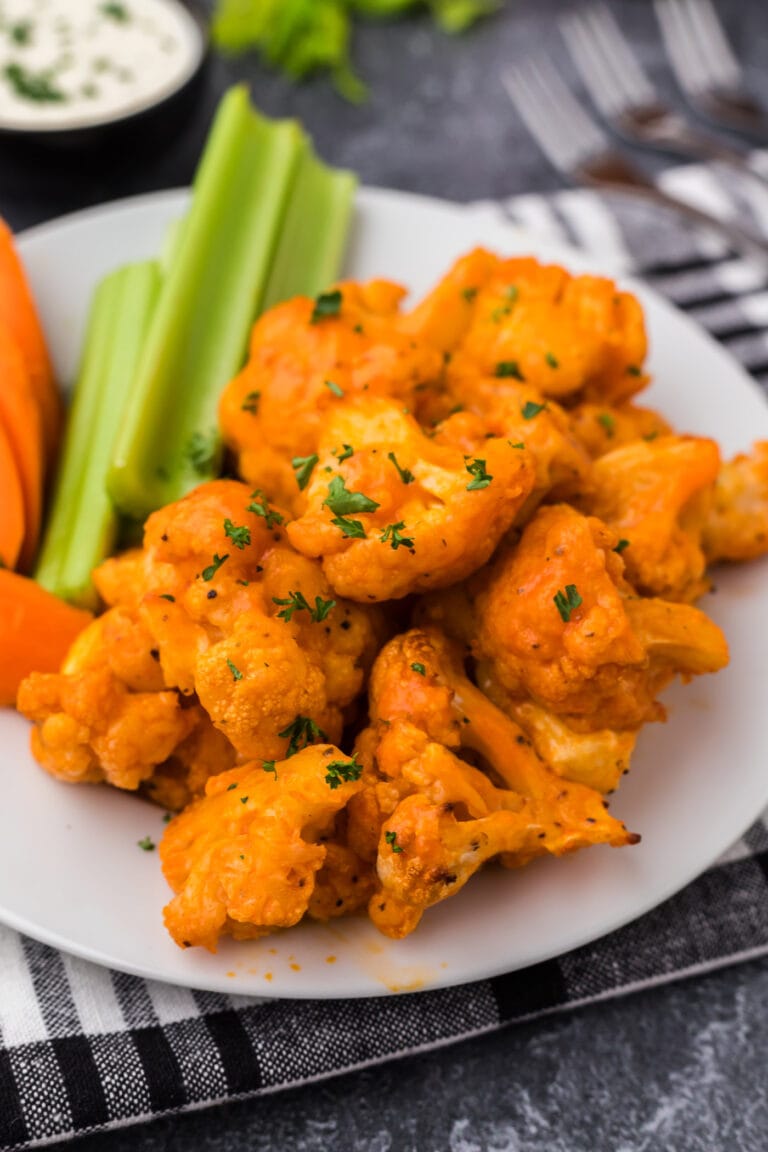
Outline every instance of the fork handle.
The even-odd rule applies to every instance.
[[[763,272],[768,276],[768,241],[731,220],[723,219],[680,198],[667,193],[651,182],[639,178],[639,173],[632,172],[631,178],[626,177],[619,165],[614,172],[608,164],[603,172],[594,170],[582,173],[582,177],[593,186],[625,193],[665,207],[684,217],[719,233],[734,249],[757,263]]]

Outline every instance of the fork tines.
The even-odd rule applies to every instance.
[[[561,30],[584,83],[599,110],[606,117],[617,117],[627,108],[653,104],[656,99],[655,90],[636,58],[610,10],[602,3],[594,3],[561,19]]]
[[[569,173],[590,157],[607,148],[607,138],[572,95],[550,61],[545,58],[504,70],[502,81],[521,118],[553,165],[564,173]]]
[[[670,60],[681,87],[692,94],[702,94],[714,86],[726,89],[737,87],[741,83],[742,70],[726,38],[711,0],[654,0],[655,9]]]

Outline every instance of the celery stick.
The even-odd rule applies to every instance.
[[[315,296],[328,286],[338,275],[348,232],[357,180],[353,173],[328,167],[319,160],[311,149],[307,149],[301,159],[262,304],[263,310],[299,294]]]
[[[269,122],[251,108],[245,87],[233,88],[222,100],[195,179],[191,206],[165,279],[115,446],[108,481],[110,494],[120,510],[138,518],[175,499],[219,471],[220,453],[216,416],[219,393],[243,362],[250,327],[260,304],[305,138],[296,122]]]
[[[92,569],[111,552],[117,530],[117,517],[105,487],[113,445],[160,285],[159,265],[154,261],[124,267],[103,279],[94,293],[88,323],[84,351],[65,439],[53,503],[35,575],[39,583],[57,595],[85,607],[94,607],[97,599],[90,577]]]

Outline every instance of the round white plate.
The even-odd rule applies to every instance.
[[[0,794],[3,800],[0,845],[0,920],[49,944],[127,972],[206,990],[290,997],[347,997],[452,985],[529,965],[588,942],[644,913],[690,881],[735,841],[768,803],[765,751],[768,746],[768,566],[759,563],[719,573],[716,592],[704,605],[729,638],[733,662],[725,672],[669,691],[670,722],[643,731],[630,776],[611,807],[644,840],[633,849],[594,848],[563,860],[542,860],[518,873],[489,869],[453,898],[430,910],[413,936],[397,944],[384,939],[361,917],[325,926],[313,923],[252,943],[225,942],[217,955],[178,949],[163,930],[160,911],[169,896],[156,854],[140,851],[137,840],[162,836],[162,812],[137,798],[106,788],[67,786],[48,777],[30,758],[27,722],[11,712],[0,713]],[[73,379],[91,288],[108,269],[159,252],[168,223],[184,209],[186,192],[169,192],[100,207],[33,229],[20,242],[61,379]],[[489,209],[468,209],[409,195],[367,190],[361,193],[346,272],[353,277],[389,276],[422,293],[460,253],[480,242],[507,254],[530,252],[581,269],[601,271],[577,252],[535,244]],[[757,437],[768,437],[768,409],[754,384],[724,350],[647,288],[626,281],[645,303],[656,383],[646,396],[680,428],[717,437],[726,454],[745,448]]]

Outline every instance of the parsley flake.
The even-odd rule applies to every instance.
[[[549,367],[553,369],[559,368],[559,362],[555,356],[551,352],[547,352],[545,356],[545,360]]]
[[[241,410],[256,415],[259,408],[259,403],[261,395],[260,391],[256,390],[247,393],[243,403],[241,405]]]
[[[240,797],[240,800],[241,804],[245,805],[248,801],[249,797],[247,795],[245,796]]]
[[[513,442],[508,440],[507,442],[510,447],[514,449],[525,449],[525,443],[521,441],[519,442]]]
[[[296,479],[299,489],[303,491],[307,487],[313,471],[318,462],[319,458],[317,454],[313,454],[305,457],[294,457],[292,460],[292,466],[296,475]]]
[[[224,522],[224,530],[225,534],[232,542],[237,549],[242,550],[251,543],[251,536],[250,529],[246,526],[235,526],[231,519],[227,518]]]
[[[465,464],[466,469],[469,474],[475,478],[465,487],[467,491],[479,490],[488,487],[494,477],[486,472],[486,461],[482,459],[475,459]]]
[[[246,510],[260,516],[264,517],[267,529],[272,529],[274,525],[281,525],[285,522],[282,514],[270,508],[267,499],[260,490],[256,490],[250,494],[253,498],[251,503],[247,506]]]
[[[315,324],[324,319],[334,317],[339,315],[342,303],[342,294],[340,290],[336,289],[329,292],[319,294],[315,299],[310,321],[311,324]]]
[[[160,598],[164,599],[172,603],[175,603],[175,597],[171,594],[160,594]]]
[[[410,668],[416,673],[422,676],[426,676],[426,669],[424,664],[419,662],[411,663]]]
[[[227,659],[226,663],[230,671],[235,682],[239,681],[243,679],[243,675],[241,671],[237,668],[231,660]]]
[[[310,610],[310,615],[315,622],[319,623],[325,620],[336,604],[336,600],[324,600],[319,596],[315,596],[315,608]]]
[[[277,781],[278,777],[276,766],[276,760],[271,760],[269,761],[264,761],[262,765],[262,770],[266,773],[272,773]]]
[[[462,289],[462,298],[468,303],[473,302],[477,296],[478,290],[476,287],[470,286]]]
[[[236,789],[238,787],[238,783],[236,782],[232,782],[234,783],[229,784],[226,790],[229,791]]]
[[[365,538],[366,534],[364,526],[360,521],[340,516],[332,518],[331,522],[334,526],[338,527],[345,537],[354,538]]]
[[[143,851],[147,852],[154,851],[156,846],[151,837],[147,835],[141,840],[136,843]]]
[[[629,365],[626,369],[626,374],[635,377],[639,377],[643,375],[642,370],[639,366],[635,365]]]
[[[334,396],[341,399],[344,395],[344,391],[340,386],[333,381],[325,379],[324,384]]]
[[[496,364],[495,371],[495,376],[499,378],[513,378],[523,382],[525,379],[518,365],[517,361],[501,361]]]
[[[509,302],[513,303],[519,298],[519,289],[517,285],[513,284],[507,287],[505,294],[506,297]]]
[[[407,485],[413,482],[415,478],[413,473],[408,469],[403,469],[399,464],[394,452],[389,452],[387,457],[393,464],[399,475],[402,482]]]
[[[319,595],[315,597],[315,608],[311,607],[302,593],[290,591],[287,599],[273,597],[273,603],[283,607],[282,611],[278,613],[278,617],[290,621],[295,611],[307,610],[313,622],[319,623],[326,619],[330,612],[336,604],[335,600],[324,600]]]
[[[613,438],[615,431],[615,417],[607,412],[600,412],[597,417],[597,421],[604,429],[608,438]]]
[[[524,420],[531,420],[547,407],[545,403],[539,404],[528,400],[521,410],[521,414]]]
[[[563,622],[568,623],[574,610],[578,608],[583,602],[581,597],[574,584],[566,585],[565,592],[558,590],[553,599]]]
[[[327,741],[327,736],[312,719],[298,714],[287,727],[278,733],[278,737],[288,739],[289,743],[285,758],[289,758],[318,740]]]
[[[213,562],[203,570],[201,574],[204,581],[211,581],[219,569],[229,557],[229,554],[225,554],[221,556],[214,552]]]
[[[414,547],[414,539],[403,536],[400,530],[405,527],[405,522],[401,521],[394,524],[387,525],[379,537],[379,541],[383,543],[389,543],[392,549],[396,551],[400,547],[405,547],[411,549]]]
[[[344,782],[354,782],[360,779],[364,767],[356,761],[354,755],[351,761],[336,760],[328,764],[325,780],[329,787],[334,790]]]
[[[659,431],[655,430],[643,435],[643,440],[647,442],[651,442],[659,436]]]
[[[391,846],[393,853],[401,853],[404,851],[402,847],[397,844],[397,833],[394,831],[387,831],[385,834],[385,840],[388,845]]]
[[[360,513],[373,512],[379,508],[380,504],[361,493],[348,491],[343,477],[335,475],[328,487],[328,495],[322,503],[338,516],[345,516],[352,513]]]
[[[616,553],[620,555],[630,544],[630,540],[623,538],[618,541],[616,547],[612,550]]]
[[[341,449],[337,449],[332,453],[337,459],[339,463],[340,463],[350,458],[354,455],[354,450],[352,446],[347,444],[343,444]]]

